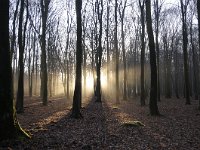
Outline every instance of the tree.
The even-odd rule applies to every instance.
[[[75,88],[74,92],[73,101],[72,112],[71,117],[76,118],[82,118],[82,115],[80,111],[80,104],[82,97],[82,58],[83,60],[82,52],[83,54],[82,45],[82,18],[81,14],[82,4],[82,0],[76,0],[76,9],[77,27],[77,35],[76,52],[76,73],[75,84]]]
[[[23,131],[23,130],[20,126],[16,117],[16,114],[13,108],[13,104],[12,75],[11,60],[11,56],[9,46],[9,1],[7,0],[1,0],[0,3],[0,18],[1,22],[0,29],[0,76],[0,104],[0,140],[2,140],[12,138],[17,138],[18,136],[25,137],[30,137],[27,133]]]
[[[43,101],[43,105],[47,105],[48,98],[47,81],[48,81],[47,70],[46,53],[46,33],[47,23],[48,11],[49,5],[51,0],[40,0],[40,4],[42,16],[42,27],[41,44],[41,96]]]
[[[11,47],[11,59],[12,57],[12,56],[14,52],[14,47],[16,40],[16,32],[15,34],[16,26],[16,20],[18,12],[18,8],[20,0],[17,0],[16,8],[14,14],[13,23],[12,21],[13,26],[12,31]]]
[[[110,81],[110,77],[109,79],[110,73],[109,74],[110,71],[110,51],[109,42],[110,44],[109,37],[109,33],[110,29],[109,31],[110,25],[109,26],[110,22],[110,1],[112,0],[108,0],[107,3],[107,8],[106,23],[106,42],[107,56],[107,82],[109,85]],[[109,90],[109,86],[107,86],[107,90]],[[107,96],[109,95],[108,93]]]
[[[26,16],[26,19],[25,24],[23,29],[23,19],[24,13],[25,1],[23,0],[21,0],[20,12],[19,21],[18,37],[19,53],[19,71],[18,88],[16,104],[16,107],[17,113],[23,113],[24,111],[24,105],[23,107],[24,99],[24,57],[25,41],[25,37],[27,22],[28,18]],[[28,10],[28,3],[26,4],[27,8],[27,12]]]
[[[194,7],[195,7],[193,3],[191,3],[190,8],[190,16],[189,23],[190,25],[189,30],[190,40],[190,44],[192,52],[192,56],[193,70],[193,82],[194,92],[195,100],[198,100],[199,87],[198,83],[199,85],[199,77],[198,77],[199,75],[198,60],[197,54],[195,46],[194,38],[193,34],[194,36],[193,19],[194,21],[193,15],[194,17],[194,9],[195,11]]]
[[[145,104],[145,96],[144,81],[144,71],[145,55],[145,41],[144,43],[145,37],[145,18],[144,14],[145,16],[144,12],[145,14],[144,9],[144,0],[143,1],[141,4],[141,0],[139,0],[139,4],[141,13],[141,24],[142,28],[141,39],[141,95],[140,100],[141,106],[144,106]]]
[[[175,86],[174,89],[175,87],[175,94],[177,99],[181,98],[179,96],[179,85],[178,87],[179,81],[178,83],[179,79],[179,76],[178,78],[179,72],[179,68],[180,68],[178,64],[180,64],[179,61],[178,52],[178,48],[177,48],[179,44],[180,39],[178,38],[180,37],[176,38],[175,45],[174,50],[175,48],[174,53],[174,65],[175,73],[174,71],[175,77],[175,84],[174,82]]]
[[[154,6],[155,22],[155,34],[156,44],[156,48],[157,56],[156,54],[157,58],[157,78],[158,78],[157,82],[158,86],[157,89],[158,101],[160,101],[160,60],[159,62],[160,55],[158,38],[159,34],[159,28],[160,14],[162,6],[161,4],[159,7],[159,0],[154,0]]]
[[[115,15],[114,13],[115,18],[115,22],[114,37],[114,45],[115,53],[116,65],[115,63],[116,67],[116,74],[115,72],[116,78],[116,92],[115,90],[116,94],[116,102],[118,105],[119,101],[119,57],[118,46],[117,31],[118,33],[117,29],[118,23],[117,17],[118,19],[117,14],[118,4],[117,0],[115,0]]]
[[[199,44],[198,42],[199,46],[199,51],[200,49],[200,1],[198,0],[197,1],[197,5],[198,19],[198,30],[199,34],[198,32]],[[199,111],[200,109],[200,95],[199,97]],[[200,89],[200,88],[199,87],[199,89]],[[200,92],[200,91],[199,90],[199,92]]]
[[[119,8],[119,14],[121,21],[121,31],[122,45],[123,61],[123,65],[124,69],[123,67],[124,73],[124,86],[123,91],[124,89],[123,95],[123,99],[126,100],[127,100],[127,74],[126,59],[126,54],[125,45],[125,41],[124,26],[124,22],[125,10],[127,6],[126,7],[127,1],[128,0],[125,0],[124,5],[122,7],[122,11],[120,7]],[[121,6],[122,4],[122,0],[120,4]]]
[[[149,42],[150,58],[151,76],[151,81],[150,96],[150,100],[149,105],[150,109],[150,113],[152,116],[159,115],[159,112],[157,104],[157,72],[156,59],[155,46],[153,32],[152,27],[151,10],[151,0],[146,0],[146,14],[147,30]]]
[[[99,30],[98,46],[97,51],[97,65],[96,63],[97,69],[97,81],[96,90],[97,100],[95,101],[100,102],[101,102],[101,69],[102,53],[102,41],[101,43],[102,39],[102,25],[103,9],[103,0],[102,0],[97,4],[98,20],[100,25]],[[101,5],[101,9],[100,7]]]
[[[184,73],[185,87],[186,103],[186,104],[190,104],[190,88],[189,81],[188,64],[188,56],[187,47],[188,43],[187,24],[187,8],[189,1],[190,0],[186,0],[184,4],[183,1],[184,0],[180,0],[181,6],[181,12],[182,28],[183,44],[183,48],[184,64]]]

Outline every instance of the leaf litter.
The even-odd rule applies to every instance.
[[[25,103],[25,113],[17,115],[21,125],[28,133],[32,135],[32,139],[23,141],[9,140],[0,142],[0,149],[19,150],[23,149],[34,150],[40,149],[59,150],[71,149],[82,150],[100,150],[105,149],[112,150],[144,150],[149,149],[156,150],[167,149],[171,150],[175,149],[186,150],[191,149],[196,150],[200,149],[200,113],[198,109],[198,101],[193,100],[191,105],[184,105],[184,99],[164,99],[158,104],[160,112],[163,115],[159,117],[153,117],[148,115],[149,110],[148,106],[141,107],[139,104],[139,98],[127,101],[123,101],[118,105],[104,100],[103,103],[96,103],[94,99],[84,101],[81,111],[84,117],[83,119],[76,119],[70,118],[71,105],[71,101],[68,101],[64,98],[52,98],[47,106],[42,106],[41,99],[36,97],[32,98],[26,98]]]

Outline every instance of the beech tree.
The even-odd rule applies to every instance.
[[[184,64],[184,75],[185,87],[186,103],[186,104],[190,104],[190,84],[189,80],[188,65],[188,53],[187,51],[188,41],[187,24],[187,7],[189,3],[190,0],[186,0],[184,4],[183,0],[180,0],[181,8],[181,12],[182,28],[183,44],[183,48]]]
[[[114,13],[115,19],[115,23],[114,36],[114,40],[115,56],[115,61],[116,69],[115,67],[116,71],[115,73],[116,77],[115,75],[116,79],[116,92],[115,90],[116,94],[116,102],[118,105],[119,101],[119,56],[118,43],[118,39],[117,34],[118,36],[117,32],[118,32],[117,26],[118,28],[118,18],[117,20],[118,16],[117,18],[118,14],[117,16],[118,5],[118,1],[116,0],[115,1],[115,15]]]
[[[156,59],[155,46],[153,32],[152,26],[151,11],[151,0],[146,0],[146,14],[147,30],[149,42],[150,58],[151,76],[151,81],[150,96],[150,100],[149,104],[150,110],[150,114],[154,116],[155,115],[159,115],[159,112],[157,104],[157,70]]]
[[[75,87],[73,99],[72,112],[71,117],[76,118],[82,118],[82,115],[80,111],[80,105],[82,97],[82,58],[83,60],[82,52],[83,54],[82,45],[82,18],[81,14],[82,4],[82,0],[76,0],[76,10],[77,28],[77,35],[76,52],[76,70]]]
[[[126,63],[127,63],[126,59],[126,55],[125,42],[125,37],[124,26],[124,22],[125,12],[127,5],[127,0],[125,0],[123,5],[123,3],[121,2],[123,1],[121,1],[119,9],[119,15],[121,23],[121,34],[122,42],[121,40],[122,44],[122,52],[123,64],[124,76],[123,91],[123,99],[126,100],[127,100],[127,70]]]
[[[141,13],[141,19],[140,17],[141,21],[142,30],[141,35],[141,91],[140,102],[141,106],[144,106],[145,104],[145,96],[144,81],[144,71],[145,55],[145,41],[144,43],[145,37],[145,9],[144,11],[145,5],[144,0],[141,3],[141,0],[139,0],[139,4]]]
[[[198,21],[198,36],[199,44],[198,42],[199,46],[199,52],[200,50],[200,1],[198,0],[197,1],[197,7]],[[199,97],[199,111],[200,109],[200,96]],[[199,91],[198,90],[199,94],[200,94],[200,91]],[[199,89],[200,90],[200,87]]]
[[[101,72],[102,56],[102,25],[103,9],[103,0],[100,1],[99,3],[97,0],[98,5],[97,3],[97,9],[99,25],[100,26],[99,29],[98,47],[97,48],[97,62],[96,60],[97,64],[96,63],[97,70],[97,83],[96,88],[97,96],[97,100],[95,101],[100,102],[101,102]]]
[[[23,0],[21,0],[20,12],[19,21],[18,36],[19,54],[19,71],[18,88],[16,104],[16,107],[17,113],[21,113],[24,112],[24,105],[23,107],[24,99],[24,58],[25,40],[26,30],[28,18],[27,12],[26,15],[26,19],[24,24],[24,28],[23,25],[24,15],[25,1]],[[28,12],[28,1],[26,1],[26,9]]]
[[[12,138],[23,137],[30,137],[20,126],[16,117],[16,113],[13,108],[13,87],[12,76],[11,59],[11,55],[9,43],[9,1],[7,0],[1,0],[0,3],[0,18],[1,22],[0,29],[0,76],[0,125],[0,141],[3,140]]]
[[[43,105],[47,105],[48,99],[48,93],[47,84],[48,78],[47,71],[46,48],[46,33],[47,23],[48,11],[49,5],[51,0],[40,0],[40,4],[42,16],[42,26],[41,43],[41,92],[40,90],[42,99]]]
[[[160,101],[160,55],[159,44],[158,37],[159,39],[158,35],[159,37],[159,31],[160,17],[162,6],[162,4],[159,5],[159,0],[154,0],[154,6],[155,22],[155,40],[156,44],[155,42],[156,46],[157,66],[157,75],[158,81],[157,79],[158,88],[157,86],[158,90],[157,93],[158,97],[158,101]]]

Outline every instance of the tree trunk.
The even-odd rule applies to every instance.
[[[106,22],[107,20],[106,25],[106,39],[107,53],[107,91],[109,91],[110,90],[108,85],[110,84],[110,77],[109,79],[110,73],[109,74],[110,71],[110,54],[109,39],[109,25],[110,27],[109,23],[111,23],[109,21],[110,17],[109,19],[110,15],[110,8],[109,3],[110,5],[110,0],[108,0],[107,3],[107,18]],[[109,96],[109,93],[107,93],[107,96]]]
[[[197,57],[197,54],[195,50],[195,46],[193,40],[193,30],[192,23],[191,21],[190,32],[190,40],[192,52],[193,66],[193,76],[194,86],[194,90],[195,100],[198,100],[198,94],[199,88],[198,83],[199,83],[198,79],[199,81],[198,77],[199,73],[198,62],[196,55]]]
[[[95,101],[99,102],[103,101],[101,99],[101,69],[102,53],[102,41],[101,43],[102,37],[102,24],[103,8],[103,0],[100,0],[102,1],[98,4],[97,9],[98,15],[99,25],[100,23],[99,28],[99,37],[98,42],[99,44],[97,50],[97,57],[98,55],[97,62],[97,85],[96,89],[97,95],[97,100]],[[100,6],[101,4],[101,8],[100,10]]]
[[[178,66],[179,62],[178,59],[179,59],[178,54],[177,50],[178,51],[177,47],[179,40],[176,40],[175,45],[176,46],[174,56],[175,57],[174,60],[175,65],[174,63],[175,69],[175,94],[177,99],[181,98],[179,96],[179,87],[178,89],[179,85],[178,87],[179,83],[178,80],[179,82],[178,74],[179,76],[179,64]]]
[[[141,14],[141,23],[142,27],[141,40],[142,44],[141,42],[142,46],[141,44],[142,48],[141,46],[141,93],[140,102],[141,106],[144,106],[145,104],[145,97],[144,82],[144,71],[145,55],[145,45],[144,41],[145,35],[145,23],[144,18],[145,20],[144,16],[145,18],[144,13],[144,0],[143,0],[143,4],[142,5],[140,0],[139,1],[140,8]]]
[[[13,85],[12,78],[11,57],[9,46],[9,1],[7,0],[1,0],[0,3],[0,11],[1,9],[0,18],[1,22],[0,29],[0,76],[0,104],[0,141],[3,140],[13,138],[17,138],[18,136],[29,137],[29,135],[23,131],[23,129],[19,126],[17,118],[13,108],[13,89],[12,83]]]
[[[26,19],[24,27],[24,30],[23,27],[23,19],[25,3],[24,0],[21,0],[20,12],[19,21],[18,37],[19,53],[19,71],[18,88],[16,104],[16,109],[17,113],[23,113],[24,111],[24,56],[25,40],[25,36],[27,21],[27,17]],[[28,7],[28,4],[27,5]]]
[[[124,85],[123,90],[123,98],[126,102],[127,98],[127,68],[126,64],[127,62],[126,57],[125,42],[124,27],[124,21],[125,11],[127,0],[125,0],[124,5],[122,9],[123,10],[118,12],[120,12],[121,24],[121,31],[122,45],[123,61],[123,65],[124,69],[123,67],[124,78],[124,82],[123,87]]]
[[[82,116],[80,110],[80,105],[82,97],[82,64],[82,52],[83,54],[82,45],[82,27],[81,22],[82,18],[81,14],[82,4],[82,0],[76,0],[76,6],[77,24],[77,36],[76,53],[76,71],[75,88],[74,92],[73,101],[72,112],[71,117],[76,118],[82,118]]]
[[[198,19],[198,31],[199,33],[198,32],[199,44],[199,52],[200,50],[200,1],[198,0],[197,1],[197,5]],[[199,111],[200,109],[200,96],[199,97]],[[199,93],[198,94],[200,95],[200,91],[198,91]],[[200,90],[200,88],[198,89]]]
[[[48,96],[47,81],[48,81],[47,70],[46,53],[46,28],[47,24],[48,10],[49,5],[50,1],[51,0],[41,0],[40,3],[41,7],[42,19],[42,27],[41,44],[41,94],[43,105],[47,105],[48,100]]]
[[[158,0],[156,0],[154,1],[155,5],[154,11],[155,15],[155,22],[156,20],[155,25],[155,34],[156,44],[155,42],[156,46],[156,48],[157,56],[156,54],[157,58],[157,79],[158,77],[157,82],[158,85],[157,90],[158,101],[162,101],[160,99],[160,57],[159,44],[158,40],[159,28],[159,22],[161,7],[159,8],[158,2],[159,4]]]
[[[84,98],[87,94],[86,95],[87,89],[86,91],[87,86],[86,88],[87,80],[87,69],[86,68],[87,64],[86,59],[87,61],[87,55],[86,50],[84,45],[83,47],[83,52],[84,56],[83,63],[83,75],[84,79],[83,90],[83,94]],[[85,41],[85,32],[83,37],[84,39]]]
[[[157,72],[156,59],[155,46],[153,32],[152,27],[151,10],[151,0],[146,0],[146,14],[147,30],[149,42],[150,58],[151,76],[151,81],[150,98],[149,106],[150,108],[150,114],[154,116],[159,114],[157,103]]]
[[[115,22],[114,37],[114,44],[115,52],[116,58],[115,56],[116,62],[116,69],[115,67],[116,71],[115,75],[116,79],[116,92],[115,90],[116,94],[115,92],[116,96],[116,104],[119,104],[120,103],[119,98],[119,57],[118,46],[117,31],[118,33],[117,29],[118,23],[117,17],[118,18],[117,16],[118,4],[117,0],[115,0]]]
[[[185,87],[186,103],[187,104],[191,104],[190,101],[190,84],[189,80],[188,65],[188,58],[187,45],[188,45],[187,24],[186,16],[187,10],[187,4],[183,4],[183,0],[180,0],[181,4],[181,8],[182,20],[182,27],[183,43],[183,48],[184,64],[184,73]]]

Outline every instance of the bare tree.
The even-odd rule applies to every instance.
[[[95,101],[100,102],[101,102],[101,71],[102,55],[102,25],[103,9],[103,0],[101,0],[99,3],[98,0],[97,1],[97,9],[99,25],[100,26],[99,29],[98,47],[97,48],[97,59],[96,63],[97,61],[96,67],[97,65],[97,83],[96,88],[97,96],[97,100]]]
[[[0,104],[1,102],[0,109],[0,140],[10,139],[11,138],[26,137],[30,137],[20,126],[17,119],[16,114],[13,108],[13,101],[12,78],[11,57],[9,45],[9,1],[7,0],[1,0],[0,3],[0,11],[1,9],[0,18],[1,22],[0,29],[0,76]]]
[[[118,19],[117,15],[118,17],[117,13],[118,7],[118,2],[119,1],[115,0],[115,15],[114,13],[115,18],[115,22],[114,37],[114,45],[115,51],[116,71],[115,73],[116,77],[116,92],[115,90],[116,94],[116,103],[119,104],[119,55],[118,44],[118,40],[117,35],[118,29],[117,31],[118,22],[117,17]]]
[[[82,18],[81,14],[82,4],[82,0],[76,0],[76,7],[77,25],[77,36],[76,53],[76,71],[75,88],[74,92],[73,101],[72,112],[71,117],[76,118],[82,118],[82,115],[80,111],[80,104],[82,97],[82,65],[82,46]]]
[[[183,0],[180,0],[181,7],[182,27],[183,44],[183,48],[184,64],[184,70],[185,86],[185,90],[186,100],[186,104],[190,104],[191,103],[190,100],[190,84],[189,80],[188,65],[188,54],[187,49],[188,41],[187,24],[187,7],[189,3],[190,0],[186,0],[184,4]]]
[[[154,116],[157,115],[159,115],[159,112],[157,104],[157,70],[156,59],[155,46],[153,32],[152,26],[151,11],[151,0],[146,0],[146,14],[147,30],[149,42],[150,58],[151,76],[151,81],[150,96],[150,100],[149,104],[150,110],[150,114]]]
[[[40,0],[40,4],[42,16],[42,26],[41,43],[41,92],[40,90],[42,99],[43,102],[43,105],[47,105],[48,100],[48,96],[47,81],[48,81],[47,70],[46,53],[46,31],[47,25],[48,11],[49,5],[51,0]]]
[[[146,1],[144,0],[143,1],[142,3],[141,0],[139,0],[139,4],[141,13],[141,19],[140,17],[141,21],[142,30],[141,37],[141,93],[140,102],[141,106],[144,106],[145,104],[145,96],[144,81],[144,71],[145,55],[145,41],[144,43],[145,37],[145,9],[144,11],[145,6],[144,3],[145,5],[144,1]]]
[[[199,44],[198,42],[199,46],[199,52],[200,50],[200,1],[198,0],[197,1],[197,5],[198,19],[198,30],[199,34],[198,32]],[[200,95],[199,97],[199,111],[200,109]],[[200,90],[200,88],[198,89]],[[200,93],[200,91],[198,92]]]
[[[122,46],[122,51],[123,55],[122,53],[123,57],[122,55],[123,61],[123,66],[124,68],[123,67],[124,73],[124,82],[123,86],[124,84],[123,91],[123,99],[126,100],[127,100],[127,71],[126,62],[127,64],[126,57],[125,43],[125,39],[124,26],[124,22],[125,12],[127,5],[127,0],[125,0],[123,5],[121,0],[121,3],[120,1],[119,11],[119,15],[121,22],[121,30]]]
[[[24,111],[24,79],[24,57],[25,41],[26,30],[28,18],[27,12],[26,17],[27,15],[25,22],[24,27],[23,29],[24,11],[25,5],[25,1],[23,0],[21,0],[20,12],[19,21],[18,37],[19,53],[19,71],[18,88],[16,104],[16,107],[17,113],[23,113]],[[26,9],[28,12],[28,3],[26,3],[27,8]],[[26,2],[28,2],[27,0]]]
[[[160,101],[160,63],[159,59],[160,61],[159,44],[158,39],[159,33],[160,15],[162,7],[162,3],[160,6],[159,4],[159,0],[154,0],[154,6],[155,22],[155,36],[156,44],[155,42],[156,46],[157,60],[157,73],[158,71],[157,75],[158,79],[157,81],[158,85],[158,92],[157,90],[158,97],[158,101]]]

